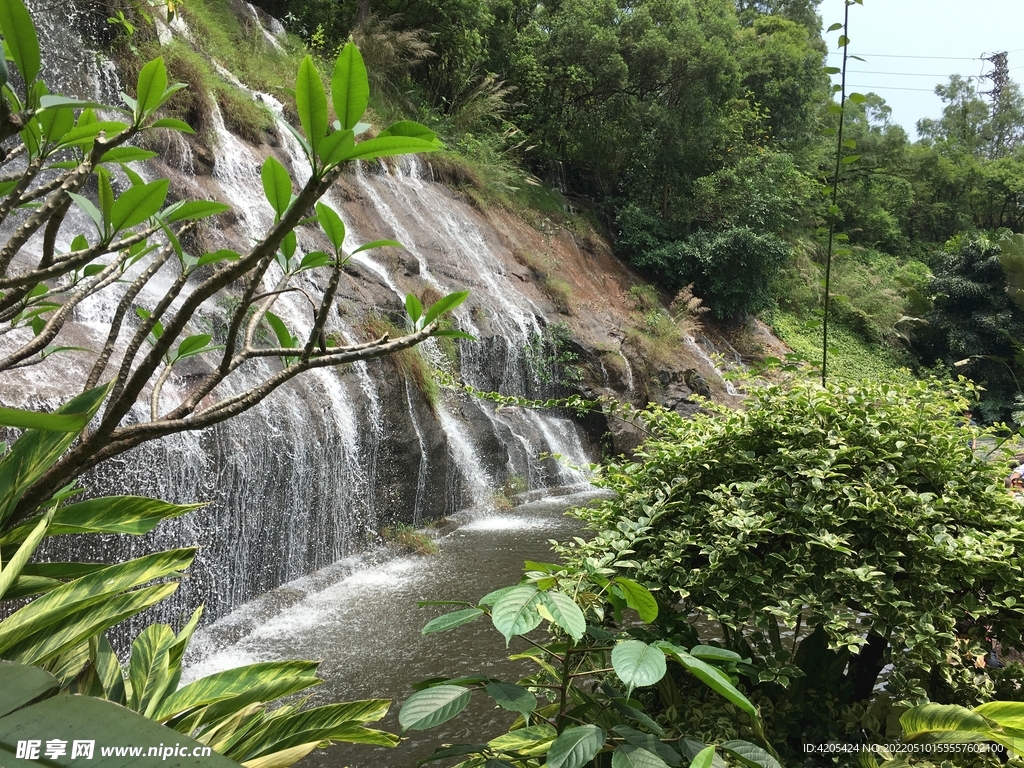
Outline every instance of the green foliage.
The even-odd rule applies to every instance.
[[[437,545],[429,534],[422,532],[407,524],[399,524],[381,529],[381,536],[386,542],[394,544],[400,549],[405,552],[423,555],[430,555],[437,554],[439,550]]]
[[[745,756],[744,764],[757,768],[781,768],[764,739],[759,714],[729,675],[739,657],[723,649],[700,646],[689,650],[667,641],[649,643],[635,638],[635,630],[624,630],[624,611],[633,610],[642,623],[656,620],[659,604],[643,585],[619,575],[630,563],[614,552],[578,568],[528,561],[522,582],[487,594],[476,605],[454,601],[433,604],[463,607],[435,618],[424,627],[423,634],[451,630],[486,616],[508,642],[525,636],[530,648],[510,658],[531,660],[538,671],[514,683],[478,675],[424,681],[403,704],[398,717],[403,732],[428,729],[454,718],[467,706],[474,695],[486,695],[499,707],[519,715],[507,732],[476,744],[458,744],[440,748],[423,763],[460,756],[460,768],[487,764],[529,768],[582,768],[595,762],[619,768],[664,768],[689,764],[700,754],[705,761],[717,749],[679,731],[672,723],[658,723],[646,713],[637,691],[648,691],[666,679],[668,664],[737,708],[762,746],[737,739],[717,745],[724,754]],[[540,642],[527,635],[545,623],[550,638]]]
[[[577,363],[579,356],[577,352],[578,347],[572,338],[571,329],[562,321],[546,325],[540,334],[534,335],[526,348],[526,355],[533,373],[543,386],[558,388],[578,384],[583,378],[583,371]]]
[[[916,345],[926,364],[944,363],[983,386],[985,391],[978,409],[986,421],[1003,421],[1009,416],[1014,398],[1020,391],[1021,366],[1018,356],[1024,333],[1024,311],[1014,303],[1007,289],[1007,279],[1001,260],[1001,248],[992,240],[983,236],[966,236],[951,240],[933,268],[934,276],[929,289],[935,296],[933,309],[923,316],[928,324],[915,333]]]
[[[799,754],[800,741],[825,741],[863,728],[883,735],[887,701],[941,700],[972,703],[991,693],[993,683],[974,661],[987,650],[987,637],[996,637],[1007,647],[1019,647],[1024,626],[1018,601],[1024,536],[1017,503],[1003,490],[1001,467],[975,459],[962,418],[974,390],[965,383],[952,388],[937,382],[831,384],[826,388],[798,380],[752,391],[743,411],[700,414],[691,419],[653,408],[646,416],[647,428],[656,435],[639,450],[636,460],[610,463],[598,474],[597,483],[616,492],[616,497],[576,512],[594,532],[593,538],[563,547],[572,568],[626,556],[619,570],[654,590],[661,605],[655,636],[717,642],[752,660],[744,675],[773,706],[767,721],[777,738]],[[873,690],[885,665],[890,665],[882,695]]]

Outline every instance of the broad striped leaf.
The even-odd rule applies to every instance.
[[[26,490],[42,476],[76,438],[78,431],[70,432],[32,429],[23,433],[0,459],[0,526],[6,521]],[[99,408],[109,389],[109,385],[90,390],[76,397],[55,411],[58,416],[69,416],[76,419],[83,418],[87,424]]]
[[[312,742],[301,745],[243,762],[244,768],[288,768],[296,763],[319,746],[319,742]]]
[[[36,521],[33,529],[27,533],[25,540],[13,557],[8,560],[0,566],[0,599],[4,598],[46,534],[48,528],[51,523],[55,508],[51,506],[45,515]]]
[[[550,725],[545,723],[516,729],[489,741],[487,746],[496,751],[509,751],[529,755],[538,755],[546,753],[557,736],[556,730]]]
[[[103,688],[104,698],[122,705],[126,705],[127,701],[122,670],[115,653],[105,635],[101,633],[90,637],[89,642],[92,665]]]
[[[172,582],[132,591],[103,599],[99,605],[89,606],[87,610],[79,610],[45,626],[19,643],[5,648],[4,657],[22,663],[39,665],[84,642],[97,633],[104,631],[164,600],[178,588],[178,582]],[[38,600],[45,599],[58,590],[54,590]],[[4,630],[0,624],[0,634]]]
[[[0,623],[0,652],[5,652],[32,635],[57,625],[65,618],[108,600],[114,595],[157,579],[178,573],[188,567],[195,555],[195,549],[180,549],[156,553],[105,568],[75,580],[24,606]]]
[[[439,685],[416,692],[403,703],[399,713],[399,723],[403,733],[410,730],[422,730],[430,728],[453,718],[467,706],[471,697],[471,690],[456,685]]]
[[[161,520],[177,517],[190,511],[200,508],[205,504],[176,505],[150,498],[130,496],[91,499],[59,508],[54,516],[48,535],[83,533],[121,533],[133,535],[141,535],[150,531]],[[10,529],[0,539],[0,545],[22,541],[38,518],[34,518]]]
[[[552,744],[548,751],[546,764],[547,768],[583,768],[598,752],[603,747],[606,736],[604,731],[599,726],[591,724],[566,728]]]
[[[911,708],[901,715],[900,722],[904,732],[904,739],[908,741],[915,739],[929,732],[938,731],[965,731],[986,732],[991,729],[991,724],[982,714],[957,705],[926,704]]]
[[[282,662],[265,662],[212,674],[183,687],[165,699],[153,715],[154,719],[162,721],[193,708],[234,698],[264,684],[285,687],[301,683],[299,690],[318,684],[320,680],[314,676],[318,663],[311,661],[286,661]],[[277,697],[267,696],[264,700]]]
[[[310,741],[343,741],[391,746],[397,743],[398,738],[393,734],[363,727],[363,723],[377,721],[385,715],[390,705],[389,700],[370,700],[322,706],[269,720],[266,725],[232,748],[228,753],[236,760],[247,760],[291,748]]]
[[[343,130],[349,130],[355,127],[366,110],[369,97],[369,88],[366,68],[360,53],[355,45],[350,40],[341,51],[336,61],[331,83],[332,99],[334,109]]]
[[[168,650],[174,641],[174,635],[169,626],[161,624],[151,624],[138,635],[133,643],[129,665],[129,678],[131,689],[128,705],[130,709],[145,714],[147,705],[156,697],[162,696],[169,681]]]

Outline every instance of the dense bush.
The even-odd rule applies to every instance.
[[[800,381],[755,391],[743,411],[702,414],[689,421],[665,410],[648,412],[652,437],[633,461],[604,467],[597,482],[617,493],[616,498],[576,512],[597,533],[591,541],[566,548],[570,560],[598,565],[618,560],[624,571],[656,591],[664,608],[658,619],[661,635],[720,643],[752,659],[747,683],[773,712],[765,711],[775,742],[799,751],[801,743],[884,729],[887,702],[937,700],[968,704],[992,693],[992,682],[982,664],[987,636],[1018,647],[1024,625],[1020,604],[1024,542],[1020,508],[1002,488],[1001,467],[975,458],[962,415],[974,390],[934,382],[833,384],[827,388]],[[885,667],[884,694],[874,690]]]

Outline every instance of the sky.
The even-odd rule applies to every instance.
[[[892,120],[905,128],[913,141],[917,136],[915,124],[922,117],[939,118],[943,103],[934,93],[934,85],[947,82],[951,73],[976,78],[993,69],[981,56],[1005,50],[1009,55],[1010,78],[1019,84],[1024,83],[1024,0],[864,0],[863,5],[850,6],[849,24],[850,54],[861,56],[865,61],[848,61],[847,92],[874,92],[883,97],[892,109]],[[824,29],[843,20],[844,0],[822,0],[819,9]],[[831,52],[837,51],[838,31],[825,35]],[[991,80],[974,80],[979,91],[990,90]],[[841,65],[841,54],[832,53],[828,62],[832,67]]]

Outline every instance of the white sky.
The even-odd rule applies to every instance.
[[[916,138],[915,123],[922,117],[939,118],[943,103],[934,93],[934,85],[947,82],[950,73],[975,78],[992,70],[991,64],[981,60],[982,55],[1002,51],[1008,52],[1010,77],[1019,84],[1024,80],[1024,0],[864,0],[864,5],[851,5],[849,23],[850,53],[861,56],[865,61],[849,60],[847,77],[848,91],[875,92],[884,98],[892,110],[892,120],[905,128],[912,140]],[[824,29],[843,20],[844,0],[823,0],[819,7]],[[837,50],[838,30],[825,36],[831,53]],[[979,91],[991,89],[991,80],[975,81]],[[829,55],[829,65],[840,66],[842,55]]]

